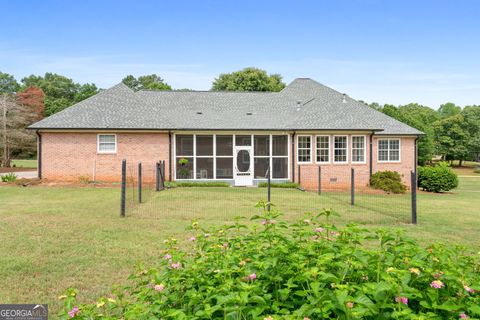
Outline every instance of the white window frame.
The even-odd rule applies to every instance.
[[[401,138],[394,137],[391,137],[387,138],[378,138],[377,141],[377,162],[380,163],[400,163],[401,161],[401,153],[402,147],[401,142]],[[398,140],[399,150],[398,148],[399,154],[399,159],[397,160],[391,160],[390,157],[390,140]],[[387,151],[388,160],[380,160],[379,153],[380,155],[380,149],[379,147],[380,141],[388,141],[387,146],[388,146]]]
[[[101,134],[97,134],[97,153],[100,154],[116,154],[117,152],[117,134],[103,133]],[[100,150],[100,136],[114,136],[114,151],[110,150],[104,151],[106,150]]]
[[[338,164],[348,164],[349,162],[349,136],[347,135],[334,135],[332,141],[332,159],[333,163]],[[345,137],[346,139],[346,160],[344,161],[336,161],[335,158],[335,138],[337,137]]]
[[[315,163],[324,164],[326,164],[331,163],[332,159],[332,139],[330,135],[316,135],[315,138]],[[318,154],[317,139],[319,137],[327,137],[328,139],[328,161],[318,161]],[[325,150],[323,147],[322,150]]]
[[[351,148],[351,161],[352,163],[361,164],[366,164],[367,153],[366,144],[366,139],[367,139],[365,135],[352,135],[351,138],[351,144],[350,142]],[[353,151],[354,147],[353,138],[356,137],[363,137],[364,142],[363,144],[364,156],[363,161],[355,161],[353,158]]]
[[[312,135],[297,135],[296,140],[296,160],[297,164],[311,164],[313,161],[313,154],[312,150],[313,144],[313,140]],[[306,148],[300,148],[299,145],[299,138],[302,137],[309,137],[310,139],[310,149],[309,147],[310,155],[310,160],[308,161],[299,161],[299,151],[300,149],[305,150],[309,150]]]

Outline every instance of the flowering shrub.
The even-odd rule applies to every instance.
[[[91,304],[79,304],[76,300],[77,291],[70,288],[64,296],[65,309],[60,317],[80,319],[321,319],[329,318],[346,319],[452,319],[480,317],[480,266],[478,258],[460,249],[437,244],[424,248],[403,237],[399,231],[378,230],[373,233],[355,225],[337,229],[330,221],[335,214],[331,209],[308,215],[301,221],[292,224],[282,221],[280,214],[273,208],[269,213],[267,203],[259,202],[262,214],[252,217],[253,225],[248,226],[239,220],[232,225],[213,230],[204,230],[195,221],[185,236],[188,249],[180,250],[175,239],[165,240],[165,251],[160,254],[158,266],[153,268],[140,267],[130,276],[131,284]]]

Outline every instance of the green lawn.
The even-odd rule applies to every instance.
[[[27,160],[15,159],[11,161],[11,166],[26,168],[37,168],[37,160]]]
[[[49,303],[51,311],[55,314],[60,304],[57,298],[68,286],[80,289],[80,299],[89,300],[108,291],[112,284],[124,282],[135,263],[155,264],[163,247],[162,240],[172,236],[182,240],[189,237],[184,228],[194,219],[204,224],[215,224],[232,221],[235,216],[249,216],[255,213],[254,203],[266,197],[266,189],[244,188],[179,188],[156,193],[146,193],[147,202],[136,208],[130,208],[125,219],[119,218],[119,188],[71,187],[27,187],[1,186],[0,191],[0,231],[2,242],[0,249],[0,302],[5,303]],[[354,209],[349,206],[349,196],[340,194],[320,196],[295,190],[272,189],[272,200],[288,219],[301,218],[306,211],[332,207],[342,215],[335,222],[341,224],[353,221],[370,226],[393,226],[403,228],[413,237],[425,244],[437,240],[462,243],[478,250],[480,217],[480,178],[461,178],[460,187],[452,194],[419,194],[419,223],[416,227],[408,224],[409,208],[408,196],[358,195]],[[129,199],[133,198],[133,190],[128,190]]]

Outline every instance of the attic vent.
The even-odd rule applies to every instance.
[[[347,103],[346,96],[347,96],[344,92],[343,95],[342,101],[343,103]]]
[[[246,115],[253,115],[253,113],[251,112],[247,112]]]
[[[199,111],[197,112],[196,113],[196,114],[201,115],[204,113]]]

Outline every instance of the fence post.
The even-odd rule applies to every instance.
[[[121,217],[125,217],[125,212],[126,204],[125,206],[126,198],[126,160],[124,159],[122,160],[121,171],[121,192],[120,215]]]
[[[138,202],[141,203],[142,203],[142,164],[140,161],[138,164]]]
[[[156,185],[156,191],[160,191],[160,163],[158,162],[157,161],[155,165],[155,169],[156,175],[155,174]]]
[[[416,173],[412,169],[411,174],[411,208],[412,220],[412,224],[417,224],[417,184]]]
[[[268,200],[267,210],[270,211],[271,193],[271,172],[270,167],[269,167],[267,175],[267,202]]]
[[[355,172],[354,168],[351,168],[351,205],[354,206],[355,202]]]
[[[321,166],[318,166],[318,195],[322,194],[321,193]]]

